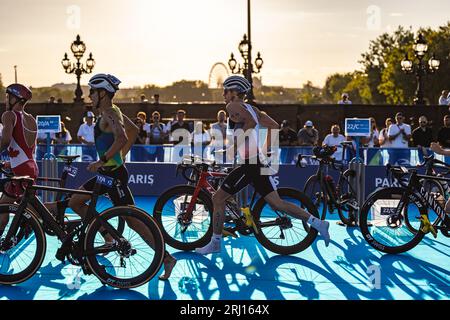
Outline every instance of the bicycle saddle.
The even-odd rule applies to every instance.
[[[79,155],[70,156],[68,155],[60,155],[56,157],[59,158],[65,161],[66,162],[72,162],[76,159],[80,157]]]

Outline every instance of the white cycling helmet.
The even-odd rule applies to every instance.
[[[112,75],[108,74],[96,74],[90,79],[88,84],[91,88],[96,89],[104,89],[109,92],[114,93],[119,90],[119,87],[118,87],[121,82],[119,79]]]
[[[245,78],[241,76],[233,75],[227,78],[223,83],[223,88],[226,89],[231,90],[235,90],[240,93],[246,93],[250,91],[251,87],[251,85],[249,81]]]

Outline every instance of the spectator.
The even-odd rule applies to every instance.
[[[440,144],[442,148],[446,149],[450,148],[450,115],[446,115],[444,118],[444,126],[440,128],[438,132],[437,139],[438,143]]]
[[[62,98],[58,98],[57,101],[58,104],[62,104],[63,102]]]
[[[153,122],[148,126],[147,135],[147,144],[156,145],[160,145],[164,144],[164,141],[166,137],[167,133],[166,129],[164,124],[160,122],[160,114],[157,110],[152,113],[152,118]]]
[[[413,130],[412,135],[411,147],[418,147],[418,154],[420,162],[423,162],[424,154],[428,154],[427,150],[423,150],[423,148],[429,148],[431,144],[434,140],[433,141],[433,136],[432,129],[428,125],[428,119],[424,116],[419,117],[419,127]]]
[[[186,113],[184,110],[181,109],[177,111],[176,117],[176,121],[175,121],[171,123],[170,132],[171,136],[170,141],[174,142],[174,144],[178,144],[182,142],[182,137],[180,136],[177,141],[174,141],[173,134],[176,130],[181,129],[183,129],[187,131],[183,133],[182,134],[185,139],[185,142],[188,142],[187,138],[189,137],[189,133],[191,132],[189,124],[186,122],[184,120]]]
[[[419,127],[413,130],[412,135],[412,146],[415,147],[421,148],[422,147],[429,148],[431,144],[434,140],[433,139],[432,129],[428,126],[428,121],[426,117],[422,115],[419,119]]]
[[[387,118],[385,122],[385,128],[382,129],[379,134],[379,144],[381,148],[390,148],[391,146],[391,144],[388,136],[388,132],[389,126],[393,123],[393,119],[391,118]]]
[[[134,120],[134,122],[139,129],[138,135],[136,138],[135,144],[137,144],[141,145],[146,143],[147,133],[144,129],[144,122],[141,117],[136,117]]]
[[[94,129],[95,125],[94,120],[94,114],[92,111],[88,111],[86,117],[85,116],[85,121],[79,128],[77,135],[78,139],[82,144],[89,145],[93,145],[95,144],[94,133]]]
[[[371,126],[371,131],[370,136],[366,137],[364,144],[366,144],[368,148],[372,148],[379,147],[379,136],[380,134],[378,130],[375,118],[371,117],[370,116]]]
[[[70,133],[65,127],[64,121],[63,123],[61,120],[61,131],[57,133],[54,134],[53,139],[54,140],[56,144],[70,144],[70,143],[72,140],[71,134]]]
[[[86,122],[85,121],[89,112],[93,113],[92,110],[92,106],[88,105],[87,105],[84,110],[82,116],[80,120],[80,125],[81,125]],[[95,114],[93,120],[95,123]]]
[[[331,134],[328,134],[323,141],[322,145],[325,146],[335,146],[338,148],[337,149],[333,155],[333,156],[337,161],[341,161],[343,158],[343,147],[340,143],[346,140],[346,138],[341,134],[340,133],[340,129],[339,125],[336,124],[331,127]]]
[[[192,136],[191,144],[195,146],[196,145],[202,145],[203,147],[211,143],[211,137],[210,135],[201,121],[196,121],[194,126],[194,130],[191,136]]]
[[[439,105],[448,105],[450,104],[449,95],[449,90],[443,90],[441,96],[439,98],[439,102],[438,100]]]
[[[172,118],[173,119],[169,121],[166,125],[166,132],[171,132],[171,128],[172,124],[176,122],[177,120],[177,113],[173,113]]]
[[[52,97],[49,97],[48,102],[48,104],[55,104],[56,102],[56,98],[54,96],[50,96]]]
[[[313,146],[317,145],[319,137],[319,135],[318,130],[313,127],[313,125],[312,121],[307,120],[305,124],[304,128],[300,129],[297,135],[298,139],[298,142],[299,146]]]
[[[288,120],[283,120],[281,124],[281,130],[280,128],[279,136],[280,146],[296,146],[297,144],[297,135],[295,131],[291,128]]]
[[[226,111],[224,110],[220,110],[217,114],[217,122],[212,124],[211,123],[210,133],[212,144],[213,145],[219,148],[224,148],[226,145],[226,131],[227,127],[226,118]]]
[[[143,124],[143,128],[147,133],[149,130],[149,123],[147,123],[146,118],[146,113],[142,111],[141,111],[137,113],[136,117],[141,119]]]
[[[389,155],[389,163],[392,164],[405,165],[409,165],[410,153],[408,149],[408,143],[411,137],[411,127],[407,124],[404,123],[405,116],[400,112],[395,115],[396,123],[389,126],[388,133],[389,140],[391,143],[391,148],[395,148],[394,150],[390,150]]]
[[[341,100],[338,101],[338,104],[352,104],[352,101],[349,100],[349,95],[347,93],[343,93],[341,97]]]
[[[149,102],[145,95],[146,94],[141,94],[140,97],[140,102],[143,103],[147,103]]]
[[[159,103],[160,95],[158,94],[154,94],[153,99],[154,97],[154,105],[159,105]]]

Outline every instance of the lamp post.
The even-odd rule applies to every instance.
[[[419,34],[413,46],[414,54],[418,61],[416,64],[408,58],[408,54],[406,53],[404,58],[401,62],[401,66],[403,71],[407,74],[415,73],[417,81],[417,87],[414,100],[414,105],[425,105],[424,94],[423,90],[424,84],[424,76],[436,72],[439,68],[440,62],[433,53],[431,57],[428,62],[428,69],[423,60],[425,55],[428,50],[428,45],[422,34]]]
[[[252,75],[259,73],[262,67],[263,63],[260,52],[257,53],[257,57],[254,62],[253,66],[252,59],[251,29],[251,13],[250,0],[247,0],[248,11],[247,14],[248,19],[247,30],[247,34],[244,34],[243,39],[239,44],[238,48],[241,55],[244,61],[242,65],[238,63],[234,57],[234,55],[232,52],[228,62],[228,66],[233,74],[243,74],[246,79],[252,84],[253,84],[252,78]],[[250,103],[254,102],[253,86],[250,91],[247,95]]]
[[[71,63],[66,52],[64,55],[64,57],[61,62],[64,69],[67,74],[75,74],[77,77],[77,86],[75,92],[74,103],[83,103],[83,94],[80,83],[81,75],[84,74],[91,74],[95,65],[95,61],[92,56],[92,53],[89,54],[89,57],[86,61],[86,68],[80,61],[86,50],[86,45],[81,40],[79,35],[77,35],[76,39],[71,45],[71,50],[73,54],[76,59],[76,63]]]

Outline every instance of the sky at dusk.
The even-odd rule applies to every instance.
[[[92,52],[97,63],[93,72],[112,73],[121,79],[124,87],[139,86],[150,83],[164,86],[181,79],[207,81],[212,65],[217,62],[227,63],[231,52],[240,57],[237,47],[247,29],[247,0],[132,0],[128,1],[110,0],[0,0],[0,71],[5,85],[14,81],[14,65],[18,66],[18,81],[35,87],[52,85],[59,82],[72,83],[75,79],[75,75],[66,75],[61,65],[61,60],[65,52],[70,54],[70,45],[78,33],[87,45],[87,53]],[[316,85],[322,86],[327,76],[335,72],[348,72],[359,68],[360,55],[368,49],[369,41],[381,34],[395,29],[400,25],[416,30],[420,27],[435,27],[446,24],[450,19],[450,0],[409,1],[375,0],[308,1],[298,0],[252,0],[252,38],[254,57],[259,50],[264,60],[261,76],[264,84],[298,88],[309,79]],[[82,78],[83,85],[88,81],[88,75]]]

